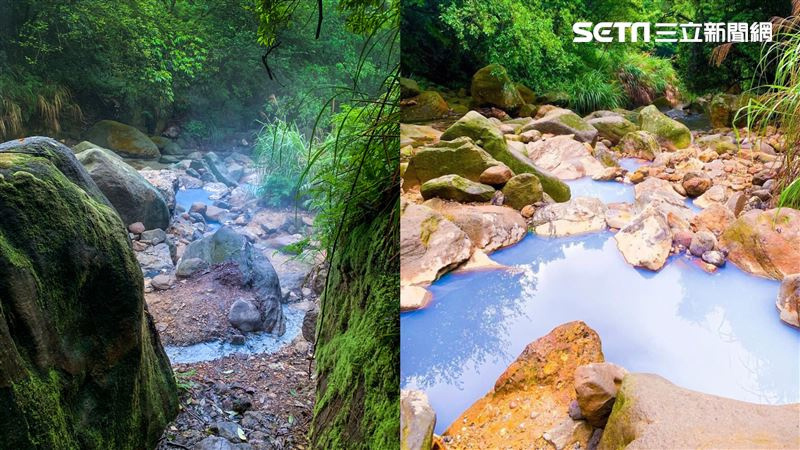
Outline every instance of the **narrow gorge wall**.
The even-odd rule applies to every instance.
[[[399,421],[399,280],[399,205],[396,189],[388,189],[385,201],[385,211],[361,215],[367,219],[343,230],[337,253],[333,256],[327,293],[320,318],[317,348],[317,398],[311,436],[314,449],[398,449]]]

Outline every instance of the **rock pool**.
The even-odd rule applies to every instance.
[[[196,202],[200,202],[209,205],[213,205],[213,201],[210,197],[214,194],[202,188],[196,188],[194,189],[182,189],[177,191],[176,196],[176,207],[180,207],[187,211],[190,209],[192,204]],[[219,222],[208,220],[207,223],[209,231],[212,231],[220,227]]]
[[[611,232],[566,238],[548,239],[529,234],[521,243],[492,254],[492,259],[513,269],[449,273],[430,287],[434,300],[428,308],[401,315],[401,382],[404,388],[425,390],[437,415],[436,431],[441,434],[459,414],[491,389],[496,379],[528,344],[564,322],[583,320],[600,334],[606,359],[633,371],[658,373],[680,386],[708,393],[759,403],[787,403],[800,401],[800,332],[779,321],[775,303],[779,282],[752,277],[730,264],[713,274],[706,273],[685,256],[673,256],[667,266],[657,273],[631,268],[618,252]]]

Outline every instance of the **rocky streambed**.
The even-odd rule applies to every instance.
[[[407,390],[406,418],[436,416],[435,422],[423,422],[445,436],[433,444],[446,448],[510,447],[567,446],[618,448],[620,432],[629,439],[638,425],[621,414],[603,447],[601,426],[572,411],[579,380],[571,375],[579,365],[609,360],[634,373],[653,372],[686,389],[749,402],[740,407],[755,412],[758,404],[799,403],[800,343],[797,278],[800,271],[800,210],[774,208],[776,181],[784,158],[782,136],[771,128],[764,137],[721,126],[725,116],[713,108],[708,123],[716,128],[704,129],[704,119],[691,115],[690,128],[671,118],[686,119],[686,115],[649,106],[632,110],[597,111],[584,117],[552,105],[529,105],[523,117],[508,116],[500,103],[457,115],[453,120],[401,125],[403,188],[401,226],[401,383]],[[554,333],[561,323],[581,320],[603,338],[603,355],[576,363],[567,350],[558,357],[529,349],[538,338],[575,350],[569,333]],[[754,440],[724,440],[724,426],[711,422],[703,426],[724,448],[752,448]],[[764,440],[778,447],[800,443],[791,436],[799,431],[789,427],[787,440]],[[696,436],[686,432],[676,445],[689,445]],[[791,409],[767,409],[778,416],[793,413]],[[520,369],[521,359],[530,360],[530,369]],[[641,377],[642,383],[657,385],[653,378]]]
[[[251,147],[238,140],[219,153],[178,146],[181,141],[162,136],[150,138],[134,128],[114,121],[100,121],[84,134],[87,140],[69,148],[51,139],[33,138],[14,143],[15,151],[50,152],[61,170],[92,195],[103,200],[121,221],[115,222],[130,257],[135,292],[141,300],[143,290],[145,315],[158,339],[158,348],[174,391],[169,361],[177,375],[181,409],[158,441],[158,448],[237,449],[295,448],[305,446],[314,396],[313,341],[323,259],[298,258],[292,245],[310,234],[314,217],[302,210],[265,208],[255,190],[260,183],[259,163],[251,157]],[[151,449],[162,429],[152,429],[147,437]],[[173,419],[175,414],[159,418],[159,426]]]

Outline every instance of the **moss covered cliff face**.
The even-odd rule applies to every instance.
[[[152,449],[166,424],[177,412],[177,393],[171,369],[143,301],[143,279],[122,223],[67,148],[52,140],[39,138],[0,145],[0,322],[0,435],[6,448],[35,449]]]
[[[390,212],[374,215],[371,219],[347,228],[331,263],[330,278],[319,324],[319,336],[317,344],[317,397],[312,432],[312,442],[315,449],[391,449],[399,447],[399,245],[399,209],[396,205]],[[387,203],[398,205],[398,197],[389,195]]]

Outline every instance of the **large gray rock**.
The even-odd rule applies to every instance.
[[[105,149],[93,148],[84,151],[76,155],[98,187],[114,207],[126,225],[142,221],[146,229],[167,228],[169,224],[170,214],[167,204],[159,191],[135,170],[114,153]]]
[[[436,419],[435,413],[429,403],[426,395],[422,391],[410,390],[401,390],[400,406],[401,416],[400,414],[401,427],[400,448],[403,450],[430,450],[432,447],[433,432],[435,427]]]
[[[551,237],[562,237],[606,230],[606,206],[598,198],[582,197],[576,197],[565,203],[550,204],[536,210],[532,218],[532,228],[539,235]]]
[[[401,217],[401,228],[400,245],[401,263],[400,267],[401,285],[407,285],[433,282],[442,274],[470,258],[472,245],[467,234],[439,213],[423,205],[409,204],[404,208]]]
[[[560,108],[556,108],[549,111],[541,118],[536,120],[521,128],[519,134],[532,129],[545,133],[549,133],[557,135],[567,135],[572,134],[577,141],[584,142],[593,142],[598,135],[598,131],[590,124],[573,112],[567,109]]]
[[[0,316],[0,447],[18,449],[133,449],[154,448],[165,427],[178,413],[177,390],[170,365],[144,301],[142,278],[123,223],[67,148],[49,139],[23,139],[0,145]]]
[[[157,146],[149,137],[134,127],[111,120],[102,120],[94,125],[86,132],[85,139],[101,147],[110,149],[121,155],[133,158],[146,159],[158,159],[161,155]]]
[[[631,373],[624,377],[612,412],[599,445],[599,450],[682,449],[800,449],[800,405],[796,404],[776,406],[749,403],[696,392],[676,386],[665,379],[654,374]]]
[[[234,187],[238,184],[238,180],[234,179],[228,170],[228,168],[215,152],[208,152],[203,157],[203,161],[207,164],[208,168],[214,176],[216,180],[228,186]]]
[[[262,330],[275,334],[282,335],[285,331],[285,324],[280,302],[281,296],[281,290],[278,276],[269,260],[249,243],[246,238],[230,227],[224,226],[211,235],[205,237],[188,245],[183,254],[177,268],[177,273],[185,273],[183,265],[188,264],[197,265],[195,259],[199,259],[210,265],[231,262],[236,263],[242,274],[242,281],[245,287],[251,288],[255,294],[256,304],[264,320]]]
[[[419,183],[424,183],[429,180],[451,174],[456,174],[474,182],[478,182],[482,173],[488,168],[502,165],[484,150],[476,145],[469,137],[460,137],[450,141],[442,141],[436,144],[423,147],[412,157],[404,177],[407,181],[413,175]]]
[[[487,202],[491,201],[495,191],[491,186],[469,180],[458,175],[445,175],[427,181],[420,186],[420,193],[424,199],[428,199],[436,197],[461,202]],[[535,179],[534,175],[529,175]]]

